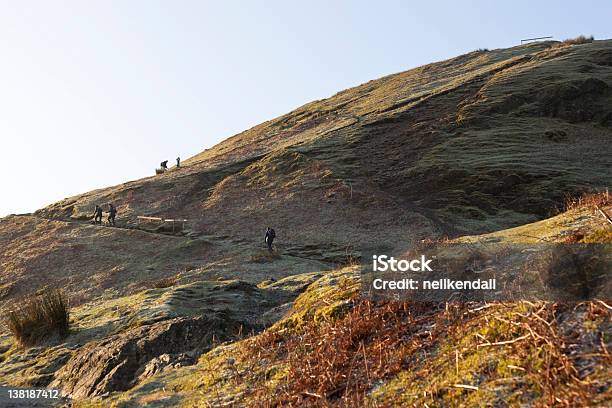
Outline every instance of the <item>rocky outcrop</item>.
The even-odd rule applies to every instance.
[[[192,353],[168,354],[167,353],[154,358],[147,363],[136,381],[138,383],[156,374],[167,370],[195,364],[197,360]]]
[[[238,323],[217,318],[197,317],[199,318],[179,318],[133,329],[84,346],[57,372],[49,387],[61,389],[63,395],[75,398],[102,396],[114,391],[127,390],[143,379],[171,364],[180,364],[185,365],[195,362],[194,356],[210,348],[213,339],[226,339],[238,329]],[[191,350],[189,357],[181,354]]]

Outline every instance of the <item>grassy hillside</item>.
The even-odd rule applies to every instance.
[[[134,407],[149,404],[160,407],[175,406],[425,406],[605,406],[612,401],[610,389],[611,306],[603,302],[560,304],[540,302],[426,304],[419,302],[393,302],[373,303],[360,297],[358,267],[350,266],[329,272],[312,283],[293,303],[286,316],[262,333],[243,340],[221,344],[201,356],[196,364],[160,373],[124,393],[117,393],[105,402],[90,401],[78,406]],[[524,242],[544,239],[550,242],[564,243],[579,230],[584,234],[581,242],[610,243],[612,227],[590,207],[584,206],[543,221],[492,234],[459,238],[446,243]],[[612,209],[609,201],[606,210]]]
[[[64,338],[49,336],[30,348],[18,344],[3,325],[0,329],[0,385],[52,386],[75,398],[74,406],[199,406],[374,405],[482,406],[527,405],[603,406],[610,402],[610,305],[605,300],[569,306],[555,303],[461,304],[373,303],[360,297],[357,261],[363,245],[405,249],[420,241],[469,245],[504,245],[546,243],[611,243],[610,226],[592,202],[574,205],[570,211],[551,217],[571,197],[612,186],[612,40],[579,43],[542,42],[506,49],[478,51],[375,80],[307,105],[234,136],[186,161],[180,169],[71,197],[30,214],[0,218],[0,311],[18,310],[28,298],[60,287],[71,304],[70,334]],[[116,227],[92,225],[93,205],[114,203],[119,211]],[[267,225],[276,228],[275,253],[266,252],[262,237]],[[187,218],[184,228],[137,217]],[[606,213],[612,214],[608,198],[597,203]]]
[[[201,356],[195,365],[162,372],[124,393],[117,393],[101,406],[133,407],[148,404],[159,406],[329,406],[382,405],[427,406],[604,406],[610,402],[610,306],[602,302],[586,302],[569,305],[539,302],[430,304],[403,302],[372,303],[359,297],[358,267],[350,266],[331,271],[308,286],[307,290],[296,298],[286,316],[261,334],[240,341],[221,344]],[[560,243],[579,230],[584,233],[582,242],[609,243],[612,230],[590,207],[581,207],[547,220],[488,235],[464,237],[445,243],[488,242],[520,243],[538,238]]]
[[[6,272],[0,287],[0,303],[23,294],[23,289],[38,289],[47,277],[64,268],[60,282],[83,297],[83,277],[95,276],[97,290],[109,287],[122,293],[143,285],[143,281],[166,277],[224,256],[225,251],[258,250],[266,226],[274,226],[279,234],[278,244],[292,256],[339,262],[351,250],[372,242],[390,246],[405,245],[418,239],[488,232],[524,224],[547,216],[568,195],[612,185],[610,175],[612,102],[612,41],[598,41],[584,44],[538,43],[507,49],[475,52],[369,82],[301,108],[235,136],[187,161],[189,165],[166,173],[69,198],[36,212],[32,217],[10,217],[0,221],[0,241],[9,243],[0,247],[0,264]],[[119,208],[119,229],[105,230],[89,225],[94,205],[111,202]],[[138,222],[137,215],[189,219],[186,232],[180,236],[141,233],[135,229],[156,233],[171,233],[169,226]],[[30,279],[28,286],[18,283]]]
[[[134,225],[136,215],[180,216],[192,219],[195,230],[252,238],[261,236],[262,223],[282,226],[285,242],[317,242],[329,220],[353,217],[363,220],[375,217],[375,226],[391,218],[400,218],[399,233],[423,217],[423,232],[464,233],[494,231],[543,218],[568,193],[609,186],[610,128],[612,121],[612,68],[611,42],[606,40],[583,44],[538,43],[507,49],[475,52],[369,82],[320,101],[315,101],[287,114],[243,132],[188,160],[186,167],[153,177],[68,199],[38,212],[40,216],[79,219],[90,217],[94,203],[115,202],[125,222]],[[341,223],[327,242],[341,241],[355,244],[369,236],[367,223]],[[311,223],[310,211],[319,215],[321,222]],[[390,212],[387,217],[381,217],[376,205]]]

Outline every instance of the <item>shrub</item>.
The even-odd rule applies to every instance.
[[[564,40],[562,43],[568,45],[574,45],[581,44],[590,43],[594,41],[594,37],[592,36],[587,37],[583,35],[573,38]]]
[[[8,328],[16,340],[23,346],[31,346],[52,335],[56,335],[62,338],[68,335],[69,331],[69,306],[64,296],[60,291],[51,289],[44,289],[41,294],[34,297],[33,299],[25,301],[25,305],[18,309],[10,311],[5,319],[5,323]]]

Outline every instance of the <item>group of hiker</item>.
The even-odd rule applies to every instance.
[[[267,247],[269,252],[273,252],[273,242],[276,236],[275,230],[271,227],[267,227],[265,234],[264,241]],[[112,203],[108,203],[108,217],[107,219],[108,225],[115,226],[115,220],[117,213],[117,209]],[[96,204],[94,211],[94,224],[98,225],[102,225],[103,211],[102,207]],[[160,166],[163,171],[168,169],[167,165],[168,161],[166,160],[161,162]],[[180,157],[177,157],[176,162],[176,167],[180,169]]]
[[[275,230],[271,227],[267,227],[265,234],[264,241],[267,247],[269,252],[273,252],[273,242],[276,236]],[[107,219],[108,225],[115,226],[115,220],[117,213],[117,209],[112,203],[108,203],[108,215]],[[102,207],[96,204],[94,211],[94,224],[98,225],[102,225],[103,211]]]
[[[168,160],[166,160],[160,163],[160,168],[165,171],[168,169]],[[176,167],[179,168],[180,168],[180,157],[177,157],[176,160]]]
[[[108,204],[108,216],[107,221],[109,225],[115,226],[115,220],[117,212],[116,207],[112,204]],[[102,207],[96,204],[94,211],[94,224],[102,225],[103,210]]]

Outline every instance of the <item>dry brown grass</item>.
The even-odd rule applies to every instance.
[[[594,41],[594,37],[592,36],[586,37],[588,36],[581,35],[580,36],[573,38],[567,39],[562,42],[562,44],[571,45],[590,43]]]
[[[561,205],[556,207],[549,211],[549,216],[554,216],[569,211],[583,209],[587,209],[596,210],[600,208],[612,205],[612,198],[610,195],[608,190],[605,191],[589,192],[574,194],[566,194]]]
[[[255,338],[247,351],[270,359],[281,358],[289,364],[287,378],[271,397],[263,387],[255,392],[255,399],[263,406],[326,406],[331,405],[360,406],[366,393],[375,382],[400,371],[405,357],[420,348],[426,348],[432,345],[435,338],[445,329],[439,323],[433,333],[424,331],[422,336],[417,333],[441,317],[439,307],[426,304],[411,305],[403,302],[376,304],[366,300],[354,300],[354,306],[348,314],[339,320],[322,324],[308,323],[303,332],[286,338],[274,331]],[[419,341],[405,342],[409,336],[415,336]]]
[[[61,339],[69,334],[69,306],[63,294],[59,290],[45,289],[41,294],[34,297],[33,299],[25,301],[23,306],[9,312],[4,322],[16,340],[23,346],[32,346],[53,335],[58,335]]]
[[[297,334],[267,332],[249,342],[245,354],[269,361],[283,361],[287,366],[286,377],[272,390],[263,382],[250,389],[256,405],[270,407],[293,406],[361,406],[371,396],[372,390],[407,373],[406,383],[399,386],[400,393],[412,395],[412,402],[419,406],[469,405],[465,391],[452,387],[462,378],[459,373],[455,376],[455,354],[460,348],[462,361],[476,361],[472,374],[479,378],[476,388],[507,380],[499,371],[506,368],[494,355],[513,357],[510,361],[521,361],[520,372],[523,391],[513,396],[523,403],[533,403],[537,399],[537,405],[584,406],[608,397],[599,390],[601,383],[584,375],[584,365],[590,365],[595,370],[606,370],[610,363],[610,356],[603,337],[585,331],[578,320],[569,322],[558,317],[573,315],[578,308],[586,321],[610,319],[610,307],[596,302],[584,303],[574,307],[550,303],[516,303],[508,305],[431,304],[398,302],[380,303],[354,299],[353,308],[344,316],[335,321],[309,323]],[[402,404],[390,389],[382,394],[381,406]]]
[[[555,49],[560,48],[576,45],[591,43],[595,40],[593,36],[587,36],[581,35],[574,38],[565,39],[564,41],[558,42],[552,45],[551,48]]]
[[[570,196],[566,196],[564,203],[564,211],[567,211],[582,208],[586,208],[595,209],[609,205],[612,203],[610,196],[608,191],[602,191],[604,192],[586,193],[579,195]]]

